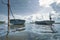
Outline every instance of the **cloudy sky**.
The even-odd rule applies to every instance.
[[[24,19],[29,21],[34,20],[32,21],[39,20],[49,20],[49,14],[52,14],[52,18],[55,19],[59,18],[60,14],[59,16],[60,12],[60,0],[10,0],[10,6],[14,15],[15,18],[18,19]],[[6,3],[7,5],[7,0],[0,0],[0,20],[7,20],[7,13],[8,15],[7,11],[7,7]],[[10,17],[11,18],[13,18],[11,14]]]

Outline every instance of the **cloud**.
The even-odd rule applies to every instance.
[[[37,20],[42,20],[42,16],[44,16],[43,20],[49,19],[49,15],[47,15],[51,12],[54,16],[52,17],[55,17],[57,15],[54,13],[58,12],[59,13],[60,8],[59,4],[54,3],[54,1],[52,0],[17,0],[19,1],[15,0],[10,0],[10,3],[14,17],[17,19],[24,19],[29,21],[34,20],[34,21]],[[6,7],[7,9],[7,6],[6,5],[2,5],[2,3],[0,3],[1,4],[0,9],[0,14],[3,14],[5,16],[8,14],[7,11]],[[12,15],[10,15],[10,18],[13,19]],[[57,1],[56,0],[56,2],[57,2]],[[53,11],[54,11],[54,12],[53,13]],[[7,17],[6,16],[6,18],[7,18]],[[46,17],[46,18],[45,19],[45,17]],[[3,19],[2,18],[2,20],[3,20]]]
[[[40,6],[49,7],[49,5],[53,3],[55,1],[53,0],[39,0]]]
[[[41,8],[40,13],[45,13],[43,14],[47,13],[51,13],[49,12],[53,11],[52,7],[42,7],[42,10]]]
[[[55,1],[58,5],[60,2],[60,0],[55,0]]]
[[[55,18],[55,21],[59,22],[60,18],[60,2],[55,2],[50,5],[53,9],[55,12],[55,16],[54,14]]]
[[[54,10],[55,11],[58,13],[60,13],[60,4],[58,4],[55,2],[51,4],[51,6]]]
[[[25,15],[29,15],[37,12],[41,10],[40,9],[39,0],[19,0],[16,2],[17,1],[13,2],[12,0],[12,6],[11,4],[12,8],[15,8],[13,9],[15,14]],[[18,5],[17,6],[17,4],[18,4]]]
[[[6,21],[8,17],[6,15],[2,15],[1,13],[0,18],[1,21]]]
[[[28,15],[38,12],[40,9],[39,0],[10,0],[10,5],[14,14],[23,15]],[[1,13],[7,15],[7,5],[2,4],[1,0],[0,1],[0,15]],[[3,1],[6,3],[6,1],[4,0]]]

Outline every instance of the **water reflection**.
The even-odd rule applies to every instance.
[[[31,27],[30,31],[31,29],[33,32],[40,33],[56,33],[56,29],[55,29],[54,25],[37,25],[33,24],[29,27]]]
[[[12,29],[17,28],[21,28],[26,26],[24,25],[10,25],[11,30]]]
[[[25,25],[10,25],[10,30],[14,30],[13,31],[9,33],[9,35],[6,35],[6,36],[5,35],[0,37],[0,40],[5,40],[5,38],[8,38],[8,39],[6,39],[6,40],[60,40],[60,33],[59,32],[58,33],[52,33],[52,31],[50,27],[50,25],[35,25],[35,24],[25,24]],[[52,26],[53,30],[56,31],[56,27],[58,27],[59,28],[59,26],[55,26],[56,25]],[[5,27],[5,26],[0,25],[1,27],[0,28]],[[23,30],[21,28],[23,28]],[[59,30],[57,30],[58,32]],[[3,29],[0,29],[3,30]],[[51,32],[49,33],[49,32]],[[25,31],[24,31],[25,30]],[[0,32],[1,32],[1,31]],[[7,37],[6,37],[7,36]],[[2,39],[1,39],[2,38]]]
[[[21,31],[25,30],[25,24],[23,25],[10,25],[10,29],[16,31]]]

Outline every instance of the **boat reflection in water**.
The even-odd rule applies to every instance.
[[[21,31],[25,30],[25,24],[21,25],[10,25],[10,29],[13,31]]]

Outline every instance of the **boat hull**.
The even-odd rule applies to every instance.
[[[11,24],[16,25],[23,25],[25,22],[25,20],[15,19],[11,19],[10,22]]]
[[[53,21],[35,21],[35,24],[44,25],[51,25],[55,22]]]

